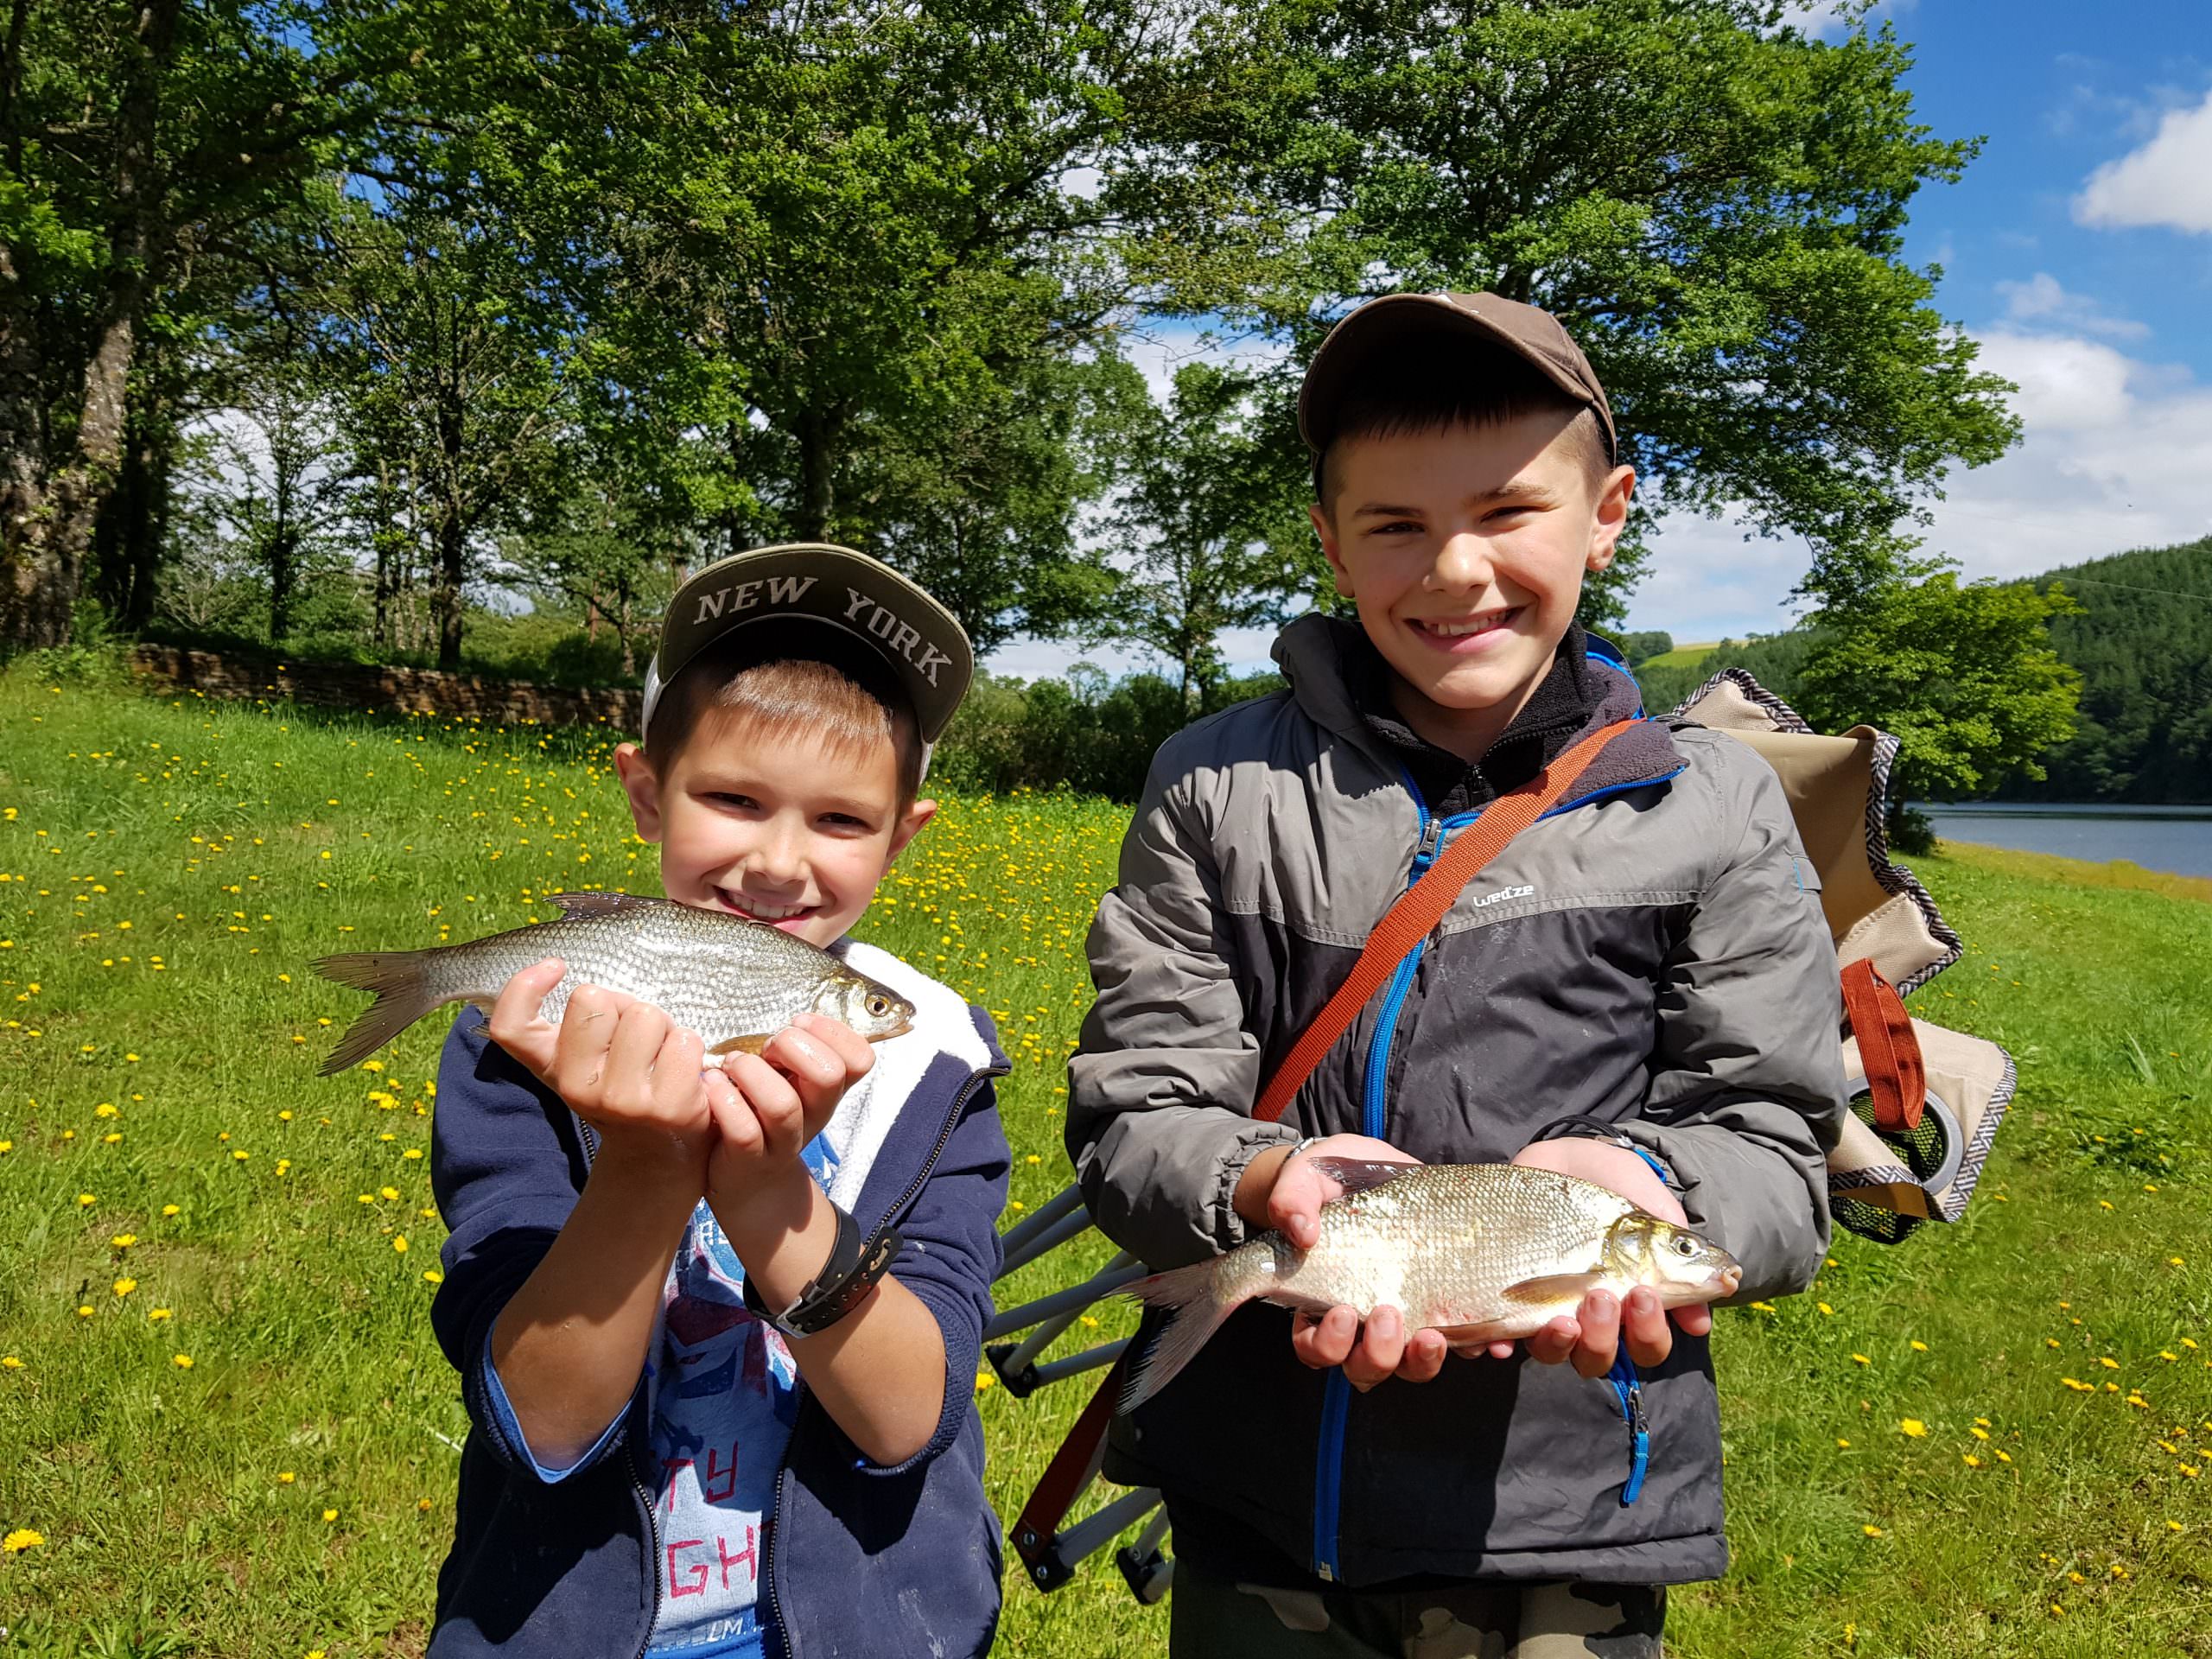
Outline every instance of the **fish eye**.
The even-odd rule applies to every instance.
[[[868,1013],[872,1017],[883,1017],[890,1011],[889,999],[880,995],[868,996],[865,1006]]]
[[[1695,1242],[1688,1236],[1679,1236],[1674,1240],[1673,1248],[1679,1255],[1688,1257],[1695,1254],[1696,1247]]]

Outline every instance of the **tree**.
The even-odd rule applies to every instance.
[[[406,478],[432,560],[438,666],[450,672],[461,665],[464,590],[498,531],[518,521],[524,488],[557,433],[560,398],[587,346],[555,301],[532,289],[531,266],[512,225],[486,213],[463,219],[442,216],[428,200],[416,197],[374,218],[358,213],[343,225],[335,251],[345,264],[332,324],[350,367],[346,394],[357,405],[350,423],[387,448],[364,461],[361,470]]]
[[[0,645],[51,645],[67,639],[96,527],[140,444],[140,482],[156,489],[179,423],[163,401],[175,364],[143,372],[149,340],[182,350],[176,317],[194,309],[192,285],[246,227],[280,215],[367,122],[377,104],[369,89],[396,61],[387,30],[413,31],[398,8],[260,0],[11,0],[0,59]],[[143,536],[121,594],[132,614],[144,615],[151,597]]]
[[[1997,378],[1974,371],[1975,345],[1929,305],[1938,270],[1910,267],[1901,253],[1908,206],[1922,184],[1958,177],[1976,143],[1937,139],[1916,124],[1903,79],[1910,56],[1888,28],[1823,42],[1786,25],[1766,0],[1250,0],[1217,13],[1202,38],[1225,62],[1260,56],[1267,72],[1242,75],[1211,140],[1258,194],[1301,209],[1308,232],[1275,264],[1276,281],[1232,308],[1289,334],[1299,363],[1350,302],[1395,289],[1491,290],[1552,309],[1578,337],[1607,388],[1644,503],[1662,512],[1739,512],[1763,531],[1802,534],[1815,550],[1803,591],[1831,607],[1917,570],[1910,528],[1950,465],[1993,460],[2017,435]],[[1612,615],[1644,552],[1631,538],[1610,577],[1586,588],[1586,620]]]
[[[1801,712],[1821,729],[1839,731],[1863,722],[1892,732],[1901,741],[1894,800],[1987,794],[2010,772],[2042,779],[2044,755],[2073,736],[2082,677],[2050,648],[2050,623],[2080,609],[2061,587],[2041,592],[2026,583],[1961,582],[1947,570],[1916,582],[1889,584],[1853,608],[1847,621],[1828,621],[1815,633],[1795,686]]]
[[[1167,404],[1136,410],[1122,433],[1123,479],[1110,523],[1117,563],[1126,561],[1124,577],[1107,607],[1103,634],[1158,652],[1178,664],[1183,704],[1194,712],[1227,670],[1217,640],[1221,630],[1278,622],[1290,598],[1306,590],[1312,534],[1301,508],[1303,476],[1264,435],[1253,417],[1254,377],[1203,362],[1179,369]]]

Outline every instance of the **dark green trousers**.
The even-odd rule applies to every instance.
[[[1171,1597],[1171,1653],[1178,1659],[1660,1659],[1665,1608],[1664,1586],[1548,1583],[1472,1582],[1438,1591],[1381,1594],[1341,1589],[1281,1590],[1212,1578],[1178,1560]]]

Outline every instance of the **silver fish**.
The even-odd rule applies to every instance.
[[[1608,1188],[1553,1172],[1507,1164],[1415,1166],[1320,1158],[1313,1164],[1346,1187],[1345,1195],[1321,1207],[1317,1244],[1301,1252],[1282,1234],[1270,1231],[1221,1256],[1135,1281],[1122,1294],[1173,1315],[1126,1382],[1120,1406],[1126,1412],[1155,1393],[1187,1363],[1236,1306],[1260,1299],[1317,1313],[1347,1305],[1364,1317],[1380,1306],[1399,1308],[1408,1330],[1438,1328],[1458,1350],[1530,1336],[1599,1287],[1621,1294],[1649,1285],[1670,1308],[1733,1294],[1742,1271],[1730,1255],[1689,1230],[1652,1216]]]
[[[626,994],[661,1008],[679,1026],[699,1033],[709,1052],[756,1052],[797,1014],[810,1010],[841,1020],[873,1042],[895,1037],[910,1029],[913,1004],[822,950],[766,924],[661,899],[601,891],[548,895],[564,918],[458,944],[416,950],[349,953],[321,958],[314,965],[325,977],[376,995],[321,1069],[327,1077],[353,1066],[431,1010],[450,1001],[468,1001],[488,1011],[512,975],[550,957],[563,959],[567,972],[540,1004],[541,1017],[557,1025],[574,988],[589,983]]]

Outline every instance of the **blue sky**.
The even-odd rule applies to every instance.
[[[2212,530],[2212,4],[2203,0],[1900,0],[1878,10],[1914,50],[1910,86],[1919,119],[1940,137],[1983,136],[1985,148],[1959,184],[1923,189],[1915,204],[1907,248],[1914,264],[1944,266],[1936,307],[1981,343],[1983,364],[2018,384],[2024,442],[1999,463],[1950,479],[1928,540],[1972,576],[2011,577],[2133,546],[2171,543]],[[1687,642],[1787,626],[1786,595],[1806,566],[1802,544],[1751,540],[1728,523],[1685,519],[1655,527],[1653,572],[1631,601],[1631,626],[1666,628]],[[1082,656],[1116,670],[1140,664],[1127,652],[1018,641],[992,659],[995,670],[1027,675],[1054,672]],[[1155,373],[1192,346],[1190,330],[1163,330],[1142,355]],[[1264,663],[1268,635],[1255,632],[1224,642],[1240,666]],[[1823,4],[1805,7],[1808,26],[1834,31]]]

